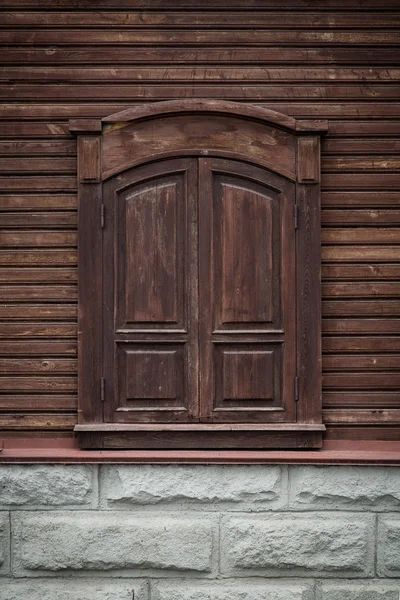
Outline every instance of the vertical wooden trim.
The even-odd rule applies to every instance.
[[[321,328],[321,241],[320,176],[320,138],[316,136],[301,136],[298,140],[297,170],[298,174],[298,182],[296,186],[296,197],[299,217],[296,235],[297,277],[297,372],[299,379],[298,423],[322,423]]]
[[[297,177],[298,183],[318,183],[320,180],[320,136],[302,136],[298,138],[297,155]]]
[[[101,219],[102,187],[100,179],[101,167],[101,135],[78,135],[78,305],[78,394],[79,400],[78,423],[98,423],[103,421],[101,395],[102,357],[102,238]]]
[[[213,320],[212,310],[214,295],[213,252],[212,244],[213,236],[213,207],[212,203],[213,195],[212,162],[206,159],[200,159],[198,167],[198,219],[199,241],[199,291],[198,296],[199,300],[198,311],[199,351],[199,415],[200,421],[209,420],[213,412],[213,404],[214,398],[213,391],[214,367],[211,353],[209,349],[211,345]],[[209,235],[203,234],[209,231]]]
[[[101,174],[101,162],[100,158],[101,150],[101,137],[98,135],[79,135],[78,140],[78,173],[79,183],[91,182],[96,183],[100,182]]]

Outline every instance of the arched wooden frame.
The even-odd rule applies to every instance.
[[[218,425],[217,447],[320,447],[322,443],[321,361],[320,220],[320,137],[327,129],[327,121],[303,121],[263,108],[223,101],[185,100],[154,103],[129,109],[102,119],[82,119],[70,121],[70,131],[78,137],[79,273],[79,318],[78,335],[79,357],[79,420],[76,429],[82,446],[88,448],[149,447],[145,432],[157,430],[160,441],[158,447],[193,447],[192,439],[200,440],[196,444],[205,447],[212,434],[213,425],[138,425],[105,423],[103,419],[103,393],[102,320],[103,316],[102,243],[105,214],[102,199],[102,188],[105,181],[135,166],[174,157],[193,156],[222,157],[236,159],[266,168],[296,184],[296,203],[295,207],[297,268],[296,276],[297,294],[297,362],[296,393],[298,402],[296,424],[227,425],[225,431],[230,434],[224,437],[223,426]],[[254,430],[265,435],[252,437]],[[174,435],[179,442],[170,442]]]

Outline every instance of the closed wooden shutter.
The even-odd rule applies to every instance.
[[[199,298],[201,363],[200,372],[201,417],[205,420],[223,422],[269,422],[296,421],[295,390],[296,361],[295,226],[294,216],[295,202],[295,185],[265,170],[245,163],[216,159],[200,159],[199,194],[200,227],[199,232],[200,261]]]
[[[104,307],[105,421],[110,422],[186,422],[198,415],[197,398],[198,349],[197,282],[198,278],[197,221],[197,161],[192,159],[178,159],[154,164],[130,171],[109,181],[105,187],[104,199],[107,221],[104,233]]]
[[[320,304],[319,138],[316,134],[322,123],[300,125],[283,115],[233,103],[182,102],[163,103],[114,115],[100,122],[71,123],[71,129],[93,128],[80,137],[80,244],[80,422],[76,428],[85,447],[313,447],[321,445]]]
[[[237,161],[192,158],[154,163],[113,178],[105,186],[104,202],[107,219],[104,238],[104,306],[105,422],[280,422],[296,420],[295,390],[296,361],[295,228],[294,214],[295,202],[294,184],[263,169]]]

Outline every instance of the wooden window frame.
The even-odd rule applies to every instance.
[[[277,167],[270,160],[247,155],[247,160],[284,175],[295,183],[298,225],[297,238],[297,371],[298,396],[297,422],[293,424],[262,425],[257,429],[264,433],[264,441],[254,447],[250,430],[257,427],[234,425],[218,426],[219,431],[227,432],[229,438],[228,447],[223,441],[221,447],[289,448],[293,447],[318,448],[322,446],[322,434],[325,428],[322,422],[321,377],[320,204],[320,136],[329,129],[326,120],[303,121],[269,110],[248,105],[221,101],[185,100],[162,102],[133,108],[102,119],[80,119],[70,121],[70,132],[77,135],[78,157],[78,257],[78,296],[79,300],[78,327],[78,424],[75,428],[82,447],[94,449],[128,447],[126,439],[138,439],[147,447],[147,433],[156,429],[166,448],[171,447],[168,440],[180,438],[179,447],[193,447],[190,441],[195,434],[204,441],[216,428],[212,425],[185,426],[159,425],[129,425],[104,423],[102,407],[102,313],[102,223],[104,218],[102,198],[102,182],[119,172],[148,161],[150,157],[144,143],[130,163],[115,165],[112,143],[104,144],[106,134],[108,140],[122,128],[165,116],[196,114],[230,115],[241,121],[261,124],[289,133],[293,142],[294,161],[292,172],[285,165]],[[172,147],[156,156],[163,158],[180,155]],[[212,148],[193,149],[192,155],[210,155]],[[156,157],[154,149],[150,158],[154,161]],[[97,223],[95,227],[87,225]]]

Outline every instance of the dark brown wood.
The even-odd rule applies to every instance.
[[[132,10],[128,13],[124,11],[116,12],[56,12],[52,14],[45,12],[6,12],[1,15],[0,22],[0,27],[24,28],[28,26],[60,28],[69,27],[89,28],[126,29],[136,28],[140,29],[153,27],[158,28],[178,27],[187,28],[252,28],[260,29],[305,28],[324,28],[341,29],[364,28],[366,21],[366,14],[358,12],[347,13],[335,12],[301,12],[294,14],[290,11],[286,12],[265,11],[231,12],[211,12],[199,9],[196,13],[195,21],[191,14],[186,12],[145,12]],[[368,14],[369,20],[368,27],[379,28],[392,28],[399,23],[399,12],[380,12]]]
[[[202,420],[217,422],[265,422],[296,421],[295,386],[295,314],[292,308],[295,284],[295,226],[294,222],[295,186],[289,182],[252,166],[216,159],[200,159],[199,187],[200,289],[200,411]]]
[[[195,44],[201,46],[215,46],[219,47],[241,45],[259,46],[284,44],[305,46],[312,45],[353,45],[360,46],[383,45],[399,45],[400,35],[396,30],[385,31],[375,30],[370,31],[356,30],[351,31],[322,29],[301,31],[297,26],[284,30],[256,30],[251,31],[238,29],[193,30],[177,29],[154,30],[149,29],[137,30],[117,30],[87,29],[84,35],[86,45],[93,45],[105,44],[118,46],[129,45],[138,45],[147,46],[160,45]],[[82,45],[82,30],[78,28],[65,29],[51,28],[45,29],[31,28],[29,38],[24,30],[3,29],[0,33],[0,45],[54,45],[59,44],[69,46]]]
[[[154,101],[171,100],[181,106],[190,98],[200,101],[240,100],[244,112],[249,103],[256,111],[264,108],[286,114],[277,129],[285,135],[296,120],[293,131],[298,136],[304,126],[310,147],[313,125],[304,121],[329,119],[329,131],[322,141],[322,291],[324,367],[326,374],[339,374],[338,387],[323,390],[325,410],[346,408],[346,412],[327,412],[328,438],[399,439],[399,426],[390,425],[390,409],[399,409],[398,389],[350,389],[341,374],[387,373],[388,381],[399,372],[400,345],[394,331],[399,317],[397,283],[400,277],[399,211],[400,207],[399,142],[400,128],[398,26],[400,19],[398,0],[254,0],[223,2],[219,0],[174,0],[166,7],[164,1],[128,0],[99,0],[94,8],[92,0],[2,0],[0,18],[2,63],[0,87],[0,208],[1,214],[0,281],[2,334],[0,352],[8,359],[67,360],[77,352],[75,335],[76,301],[76,140],[70,135],[100,135],[102,118],[127,109],[143,116]],[[75,400],[64,393],[39,395],[33,385],[35,375],[42,377],[39,361],[36,370],[25,373],[33,380],[31,391],[1,395],[9,436],[18,435],[20,421],[14,415],[30,410],[31,417],[24,422],[24,435],[48,437],[40,412],[76,414]],[[226,114],[223,132],[214,131],[214,146],[224,151],[229,136],[237,151],[252,150],[254,159],[281,157],[271,139],[264,150],[266,135],[257,137],[255,127],[262,122],[246,115],[247,139],[240,135],[236,117]],[[120,136],[127,161],[133,160],[131,148],[157,153],[164,144],[181,151],[178,142],[194,136],[211,138],[207,119],[195,130],[195,123],[187,136],[178,126],[165,141],[166,129],[125,147],[131,123]],[[236,358],[229,354],[227,393],[235,396],[243,380],[235,382]],[[353,410],[377,406],[388,414],[386,422],[367,423],[366,415]],[[53,419],[53,434],[70,435],[74,420]],[[254,355],[253,369],[268,369],[267,359]],[[253,392],[266,396],[271,390],[256,383]],[[135,121],[142,134],[147,130],[143,121]],[[317,122],[314,137],[327,125]],[[147,344],[153,334],[145,333],[141,341]],[[304,215],[299,211],[299,238]],[[295,174],[294,163],[288,161],[290,173]],[[224,342],[223,334],[215,334],[220,342]],[[93,205],[93,223],[98,212]]]
[[[321,335],[321,274],[320,270],[321,260],[320,247],[321,243],[320,220],[320,139],[314,136],[308,137],[298,137],[297,157],[298,181],[296,185],[296,199],[299,215],[298,222],[296,256],[297,264],[296,282],[297,288],[297,365],[299,402],[298,403],[298,420],[305,423],[321,421]]]
[[[129,171],[109,181],[104,187],[104,198],[106,221],[104,232],[104,336],[105,416],[107,421],[134,422],[189,421],[197,415],[197,277],[197,164],[195,160],[178,159],[149,165]]]
[[[100,218],[102,201],[102,187],[100,183],[101,159],[100,137],[94,134],[90,135],[79,135],[77,143],[78,151],[78,179],[80,183],[78,194],[79,235],[78,288],[79,292],[78,303],[78,380],[79,410],[78,414],[79,422],[101,422],[103,416],[101,399],[102,353],[102,302],[102,235]],[[91,222],[90,228],[86,225]]]
[[[277,64],[337,64],[397,65],[398,61],[397,49],[388,47],[373,48],[352,46],[351,49],[344,47],[293,47],[281,46],[251,47],[226,47],[222,54],[219,48],[211,47],[155,47],[89,46],[79,45],[72,48],[61,46],[52,46],[50,53],[46,47],[24,46],[7,46],[5,56],[7,64],[16,65],[40,64],[46,66],[54,64],[62,65],[97,64],[158,64],[190,65],[195,64],[236,65],[251,64],[257,65],[265,63],[272,65]]]
[[[281,423],[296,424],[297,412],[306,438],[310,422],[321,427],[319,324],[319,297],[307,290],[309,277],[318,292],[319,262],[309,263],[309,256],[319,257],[319,139],[315,136],[296,138],[297,131],[314,133],[327,127],[323,122],[298,123],[274,112],[226,102],[175,101],[133,109],[103,119],[104,128],[101,151],[79,141],[78,165],[88,164],[101,155],[104,184],[100,221],[103,231],[104,369],[100,378],[102,397],[92,397],[96,418],[81,421],[78,433],[97,421],[104,409],[104,422],[119,424],[120,431],[134,423],[203,422],[214,423],[266,423]],[[95,424],[90,437],[96,445],[107,443],[100,433]],[[301,389],[298,407],[296,371],[302,362],[308,365],[299,378]],[[304,213],[296,242],[297,214],[296,199]],[[296,161],[300,180],[306,182],[295,196]],[[292,302],[298,305],[302,330],[296,331],[296,315]],[[81,231],[99,226],[80,218]],[[184,442],[163,437],[159,442],[179,446]],[[301,360],[295,358],[298,339],[302,342]],[[80,199],[87,185],[80,173]],[[94,334],[100,347],[102,338],[98,328]],[[272,444],[270,433],[262,444]],[[299,443],[300,433],[288,445]],[[311,446],[322,441],[313,436]],[[125,444],[136,443],[127,435]],[[196,443],[208,443],[202,435]],[[314,215],[310,225],[307,211]],[[81,296],[82,307],[85,314],[85,299]],[[268,170],[249,164],[268,166]],[[177,156],[189,158],[159,159]],[[296,261],[296,244],[300,254]]]
[[[317,448],[321,446],[323,426],[319,425],[308,425],[307,437],[304,434],[307,426],[293,426],[281,424],[267,427],[247,425],[233,425],[225,426],[215,424],[211,426],[199,425],[180,428],[169,425],[159,426],[134,425],[128,426],[106,425],[91,429],[85,426],[78,426],[82,447],[87,448],[112,448],[116,449],[130,447],[143,449],[160,448],[166,449],[171,448],[193,449],[205,447],[209,450],[217,449],[280,448]]]

